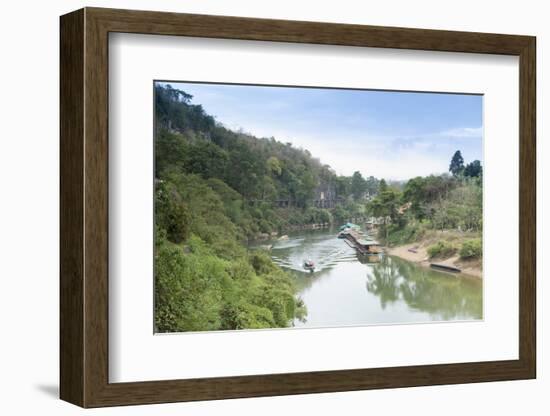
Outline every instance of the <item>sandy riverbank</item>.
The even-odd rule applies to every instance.
[[[458,275],[467,275],[482,279],[482,261],[478,259],[476,260],[461,260],[457,254],[447,259],[434,259],[430,261],[427,252],[428,245],[424,245],[421,243],[414,243],[401,246],[386,248],[386,253],[390,255],[396,256],[408,261],[413,262],[425,267],[430,267],[430,262],[447,265],[461,269],[463,271]],[[415,252],[410,251],[412,248]]]

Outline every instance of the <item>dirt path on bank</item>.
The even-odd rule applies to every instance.
[[[462,271],[459,275],[467,275],[482,279],[482,260],[461,260],[457,254],[447,259],[434,259],[430,260],[427,251],[428,244],[424,245],[421,241],[416,243],[393,247],[386,248],[386,253],[420,265],[429,268],[431,262],[455,267],[461,269]]]

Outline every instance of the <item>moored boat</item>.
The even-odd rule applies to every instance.
[[[350,222],[346,222],[348,223],[344,224],[340,227],[340,231],[344,231],[348,229],[352,230],[356,230],[358,231],[360,230],[360,226],[356,224]]]
[[[460,273],[461,271],[462,270],[453,266],[437,263],[430,263],[430,267],[438,270],[455,273]]]

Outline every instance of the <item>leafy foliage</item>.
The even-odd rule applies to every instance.
[[[456,177],[458,176],[463,172],[464,168],[464,160],[460,151],[461,150],[457,150],[454,154],[451,161],[449,168],[449,170],[455,178]]]
[[[367,190],[367,181],[363,177],[360,172],[357,171],[353,173],[351,180],[351,192],[355,200],[358,200],[362,198]]]
[[[221,259],[200,237],[192,235],[185,247],[173,244],[166,240],[157,248],[156,257],[155,318],[156,330],[160,332],[195,331],[224,329],[267,328],[288,326],[290,321],[296,317],[302,319],[305,315],[305,308],[301,300],[294,298],[295,289],[292,280],[280,269],[272,264],[268,256],[263,253],[257,253],[230,260]]]
[[[404,244],[420,240],[427,230],[454,230],[460,232],[481,233],[483,224],[482,210],[483,196],[481,176],[482,169],[479,160],[468,164],[466,168],[460,169],[462,156],[458,150],[453,157],[450,165],[456,167],[456,177],[448,174],[412,178],[405,183],[401,190],[394,185],[390,186],[383,180],[380,181],[378,195],[369,202],[367,209],[372,215],[382,218],[382,223],[378,235],[391,245]],[[451,252],[456,252],[456,247],[452,248],[443,241],[441,245],[436,245],[431,247],[434,256],[447,255]]]
[[[456,253],[458,249],[454,243],[445,241],[440,241],[435,244],[430,246],[427,251],[430,258],[446,258],[450,257]]]
[[[482,231],[482,190],[480,184],[473,180],[466,180],[459,183],[461,184],[447,194],[447,198],[436,201],[431,205],[431,218],[434,228],[439,229],[455,229],[473,231]]]
[[[261,232],[270,232],[294,221],[315,222],[331,222],[331,214],[326,210],[307,206],[320,172],[327,169],[304,152],[271,140],[259,140],[241,133],[234,133],[221,126],[199,106],[191,104],[192,96],[170,87],[156,86],[155,191],[155,324],[157,332],[192,331],[231,329],[288,327],[296,319],[304,319],[306,314],[305,304],[297,297],[293,279],[271,261],[265,253],[248,251],[242,241]],[[300,201],[286,211],[299,211],[299,215],[281,216],[272,203],[262,202],[266,198],[277,198],[288,189],[290,181],[293,187],[288,197]],[[332,172],[327,171],[324,176],[335,177]],[[260,199],[259,203],[250,200]]]
[[[469,259],[480,258],[482,255],[482,242],[481,238],[478,238],[464,241],[460,249],[459,254],[462,259]]]
[[[420,240],[425,236],[428,229],[428,224],[425,222],[413,221],[409,221],[405,226],[401,227],[397,225],[390,225],[388,228],[388,237],[386,241],[387,244],[393,246],[401,245]]]
[[[474,160],[474,161],[465,166],[464,172],[464,176],[469,177],[481,177],[482,175],[482,169],[481,162],[478,160]]]
[[[293,319],[305,317],[305,308],[301,300],[295,296],[296,290],[290,276],[273,264],[266,254],[259,252],[250,253],[239,243],[239,232],[251,219],[240,211],[242,201],[236,192],[217,179],[204,179],[198,176],[181,173],[173,173],[157,184],[156,205],[155,304],[155,318],[156,330],[160,332],[282,327],[290,325]],[[185,216],[177,215],[185,206]]]
[[[198,175],[204,178],[219,178],[247,200],[289,200],[292,206],[304,208],[311,204],[316,188],[321,185],[334,187],[338,177],[328,166],[323,165],[306,150],[295,148],[289,143],[281,143],[272,138],[257,138],[242,132],[234,132],[217,123],[213,117],[205,113],[202,107],[191,103],[192,96],[169,86],[157,84],[155,88],[156,106],[156,176],[163,179],[167,168],[176,169],[185,173]]]

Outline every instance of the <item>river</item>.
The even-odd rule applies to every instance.
[[[337,238],[337,232],[334,228],[289,234],[289,239],[274,242],[271,254],[274,262],[294,274],[300,295],[308,309],[306,322],[294,321],[295,327],[316,327],[428,322],[435,321],[482,320],[482,283],[480,279],[438,272],[392,256],[380,256],[377,262],[359,261],[354,249],[348,246],[345,241]],[[313,273],[303,269],[303,262],[307,259],[314,260],[316,268]]]

